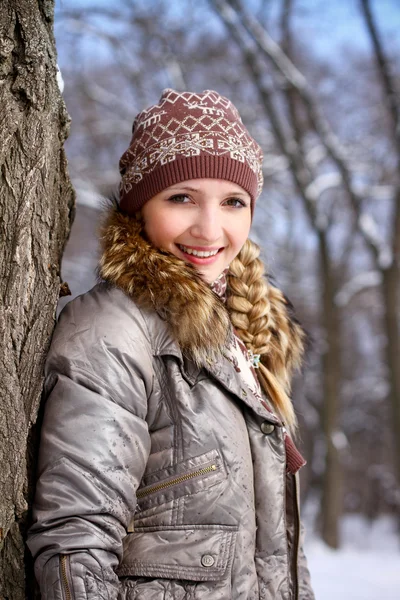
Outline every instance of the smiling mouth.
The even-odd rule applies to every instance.
[[[202,251],[193,249],[180,244],[177,244],[178,248],[183,252],[187,254],[195,256],[199,258],[207,258],[215,256],[221,251],[224,249],[222,248],[216,249],[208,251]]]

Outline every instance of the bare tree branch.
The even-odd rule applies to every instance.
[[[307,80],[292,62],[288,58],[277,43],[273,40],[266,30],[245,10],[239,0],[211,0],[225,22],[230,22],[233,28],[235,21],[239,21],[254,41],[259,51],[272,63],[288,84],[295,88],[303,102],[311,124],[325,147],[328,155],[336,165],[341,176],[343,185],[348,195],[356,221],[358,231],[360,232],[375,260],[379,263],[381,259],[380,253],[383,246],[383,241],[376,245],[376,237],[370,235],[370,229],[363,226],[363,221],[360,217],[362,213],[363,198],[356,191],[353,183],[351,170],[346,159],[344,150],[321,111]],[[258,57],[255,51],[253,56]],[[385,256],[389,255],[385,250]]]
[[[373,47],[378,67],[378,72],[381,79],[387,104],[394,126],[393,130],[400,164],[400,111],[399,92],[396,88],[395,81],[391,73],[389,62],[386,57],[381,41],[372,13],[369,0],[360,0],[361,10],[364,17]]]
[[[295,183],[297,189],[303,199],[306,210],[312,226],[315,230],[317,219],[316,210],[314,199],[306,193],[309,182],[309,174],[299,160],[296,141],[293,137],[288,138],[282,126],[272,98],[272,89],[265,81],[264,73],[260,66],[256,47],[251,43],[242,26],[235,18],[234,12],[225,0],[210,0],[221,17],[232,36],[241,49],[250,73],[257,88],[271,124],[272,129],[281,152],[288,160]]]

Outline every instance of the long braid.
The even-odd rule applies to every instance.
[[[260,248],[248,238],[239,254],[230,265],[228,276],[228,291],[227,304],[232,324],[250,352],[261,355],[261,359],[257,374],[261,387],[270,398],[276,410],[292,433],[296,431],[297,421],[289,395],[292,370],[299,365],[303,348],[304,334],[300,326],[290,315],[291,305],[279,289],[270,284],[265,277],[265,267],[259,257]]]

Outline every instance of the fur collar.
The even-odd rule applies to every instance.
[[[222,351],[232,330],[228,311],[224,303],[199,276],[195,268],[169,253],[156,249],[142,234],[142,222],[121,212],[116,202],[107,212],[101,228],[102,254],[99,267],[99,274],[102,279],[120,288],[140,306],[154,309],[169,323],[173,335],[184,353],[188,355],[200,366],[205,365]],[[303,346],[303,331],[293,315],[290,303],[276,287],[270,284],[271,332],[274,341],[271,345],[271,354],[265,359],[271,366],[276,365],[282,378],[289,382],[292,369],[300,363]]]
[[[126,293],[140,306],[154,309],[169,323],[174,337],[180,345],[182,352],[190,355],[198,365],[203,365],[222,350],[226,342],[230,329],[229,315],[222,301],[199,276],[195,268],[169,253],[158,250],[142,235],[142,222],[121,212],[116,205],[108,211],[101,230],[102,255],[100,262],[99,274],[105,280],[119,287]]]

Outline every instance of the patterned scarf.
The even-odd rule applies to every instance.
[[[250,356],[245,345],[234,330],[234,336],[232,341],[226,349],[225,356],[232,364],[236,372],[240,373],[243,382],[249,390],[270,413],[275,414],[262,397],[262,391],[258,379],[255,368],[256,363],[254,357]],[[283,428],[286,454],[286,468],[287,472],[294,475],[300,468],[307,463],[297,448],[285,428]],[[210,286],[214,293],[219,296],[224,303],[226,302],[227,276],[229,270],[227,267],[221,274]]]

